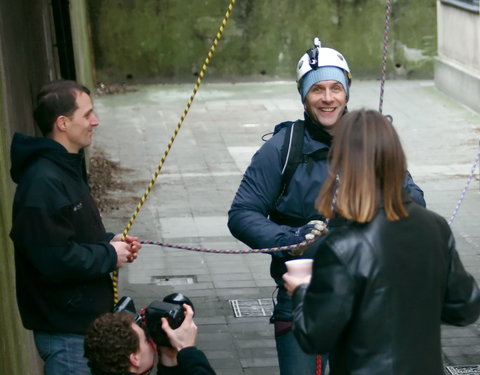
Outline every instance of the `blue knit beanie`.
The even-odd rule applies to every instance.
[[[347,97],[347,101],[349,94],[349,88],[347,83],[345,74],[343,70],[337,67],[331,66],[324,66],[309,72],[302,78],[300,88],[300,92],[302,103],[305,102],[306,95],[307,95],[311,87],[318,82],[323,81],[329,81],[331,80],[339,82],[344,87]]]

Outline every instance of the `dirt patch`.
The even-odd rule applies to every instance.
[[[90,187],[92,196],[95,201],[100,212],[107,213],[113,210],[118,210],[120,206],[124,203],[124,199],[117,199],[112,197],[112,192],[128,190],[126,184],[121,181],[122,173],[128,170],[120,167],[118,162],[114,162],[108,159],[102,151],[97,150],[93,150],[89,160],[89,172],[88,174]]]

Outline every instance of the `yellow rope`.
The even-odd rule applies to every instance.
[[[168,155],[175,139],[186,117],[201,83],[208,65],[212,57],[220,39],[222,36],[227,22],[231,14],[235,0],[231,0],[224,18],[217,33],[213,43],[208,53],[201,70],[198,78],[194,86],[193,92],[189,99],[177,125],[170,139],[158,166],[153,175],[144,194],[141,198],[138,204],[122,234],[122,241],[125,241],[126,237],[134,222],[140,210],[148,197]],[[114,302],[117,303],[119,299],[118,294],[118,269],[112,272],[112,280],[114,296]]]

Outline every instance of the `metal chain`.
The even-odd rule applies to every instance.
[[[187,115],[204,76],[209,63],[212,58],[219,41],[223,34],[226,24],[230,17],[235,0],[231,0],[225,15],[205,60],[194,87],[193,92],[190,97],[178,123],[170,139],[162,157],[144,194],[141,198],[138,204],[122,234],[122,241],[125,241],[126,237],[134,222],[139,212],[146,200],[154,185],[166,159],[171,149],[173,143]],[[112,272],[112,280],[114,295],[114,302],[117,303],[119,298],[118,295],[118,269]]]

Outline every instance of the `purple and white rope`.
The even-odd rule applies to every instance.
[[[297,244],[286,246],[269,248],[255,249],[241,249],[235,250],[217,249],[213,249],[203,248],[181,245],[172,244],[155,241],[140,241],[141,244],[153,245],[172,248],[192,251],[199,252],[221,254],[238,254],[261,253],[270,253],[274,252],[281,251],[293,250],[306,247],[311,245],[317,241],[320,237],[320,236],[312,240],[308,240]]]
[[[240,254],[263,253],[271,253],[281,251],[287,251],[300,249],[308,247],[315,243],[327,230],[330,220],[328,217],[325,221],[325,227],[322,232],[322,235],[318,235],[312,240],[306,240],[296,244],[278,247],[257,249],[239,249],[235,250],[217,249],[212,249],[188,246],[184,245],[173,244],[150,240],[140,241],[141,244],[154,245],[164,247],[198,252],[222,254]],[[336,177],[336,186],[332,202],[332,207],[335,211],[338,192],[338,186],[340,179],[338,175]]]
[[[391,5],[391,1],[387,0],[386,5],[386,18],[385,22],[384,41],[384,46],[383,59],[381,75],[380,97],[379,108],[379,112],[382,113],[383,107],[384,88],[385,82],[388,51],[389,31],[390,27]]]
[[[458,201],[454,210],[449,220],[448,219],[448,223],[450,226],[453,222],[464,199],[466,193],[475,173],[475,170],[479,162],[480,158],[480,141],[479,143],[479,147],[474,164],[472,166],[470,174],[468,178],[465,186]]]

